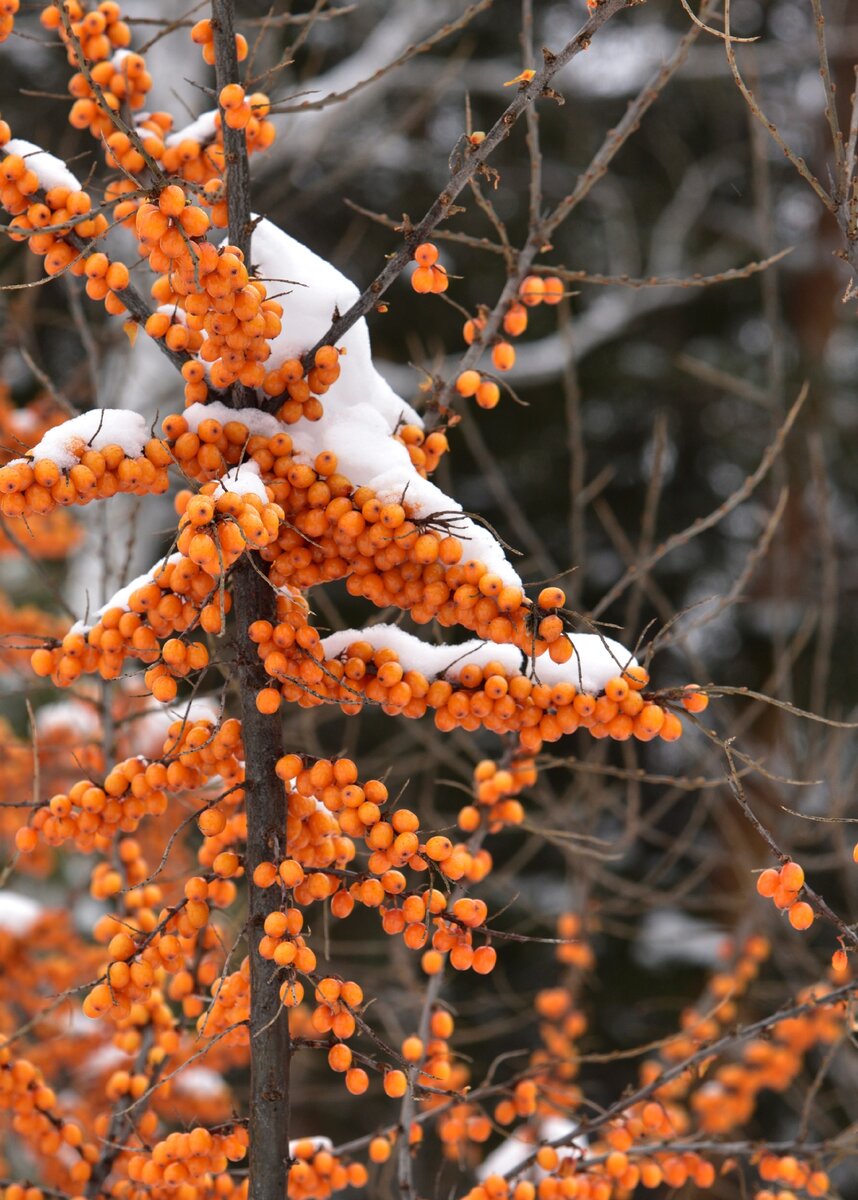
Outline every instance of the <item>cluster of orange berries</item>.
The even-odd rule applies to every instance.
[[[287,1187],[289,1200],[325,1200],[332,1194],[347,1188],[364,1188],[368,1179],[366,1168],[360,1163],[343,1164],[325,1145],[320,1146],[314,1139],[306,1138],[290,1144],[290,1156],[293,1161],[289,1169]]]
[[[222,485],[212,481],[204,485],[197,495],[188,496],[185,492],[177,500],[180,516],[177,549],[213,579],[218,580],[249,547],[259,549],[270,544],[278,534],[285,513],[278,505],[266,502],[255,492],[222,491]],[[240,481],[236,481],[235,487],[241,487]]]
[[[26,241],[30,250],[44,259],[44,269],[47,275],[56,276],[67,270],[78,277],[86,273],[86,259],[83,252],[71,243],[71,235],[89,240],[102,236],[108,228],[107,216],[100,212],[92,213],[92,199],[86,191],[58,184],[41,193],[38,176],[19,153],[4,155],[0,167],[0,201],[13,216],[8,235],[12,241]],[[124,313],[125,307],[118,295],[129,283],[128,269],[122,264],[106,265],[102,275],[103,289],[98,297],[104,300],[107,311],[115,316]],[[8,136],[8,126],[0,131]]]
[[[694,1152],[633,1158],[621,1149],[607,1150],[599,1163],[582,1158],[579,1150],[565,1152],[550,1145],[542,1145],[536,1151],[534,1160],[543,1175],[538,1184],[526,1179],[512,1181],[498,1174],[489,1175],[467,1193],[465,1200],[589,1200],[607,1200],[628,1194],[640,1185],[651,1190],[665,1184],[672,1188],[680,1188],[689,1182],[701,1189],[712,1188],[716,1175],[714,1166]]]
[[[311,1022],[315,1031],[320,1034],[332,1033],[339,1042],[344,1042],[354,1035],[356,1028],[354,1010],[360,1009],[363,1004],[364,996],[363,991],[357,983],[349,980],[341,981],[332,977],[324,977],[317,983],[314,993],[316,1004],[311,1016]],[[335,1059],[331,1069],[342,1071],[341,1059]],[[331,1060],[329,1053],[329,1065]]]
[[[145,147],[160,163],[165,172],[183,179],[198,188],[202,201],[211,206],[212,224],[219,228],[227,228],[228,216],[223,179],[225,171],[225,154],[223,146],[222,117],[219,111],[211,115],[211,134],[189,131],[183,136],[175,134],[166,143],[158,144],[159,128],[161,138],[172,127],[172,117],[168,114],[155,114],[140,126],[141,130],[151,129],[150,139],[144,138]],[[277,133],[274,123],[263,116],[269,105],[268,98],[260,92],[252,95],[251,115],[243,129],[248,155],[266,150],[273,144]],[[157,127],[152,129],[152,122],[156,122]]]
[[[413,256],[417,266],[411,277],[411,287],[419,294],[432,293],[436,294],[445,292],[449,285],[449,279],[445,268],[438,263],[439,251],[433,243],[426,242],[419,245],[415,248]]]
[[[422,477],[426,478],[434,472],[443,456],[449,449],[448,439],[444,433],[438,430],[432,432],[427,435],[419,426],[406,424],[395,430],[394,437],[406,447],[412,464]]]
[[[148,1154],[137,1153],[130,1156],[127,1165],[128,1178],[141,1185],[141,1191],[145,1194],[163,1189],[169,1194],[178,1194],[191,1200],[198,1194],[195,1182],[213,1175],[216,1194],[221,1194],[217,1184],[221,1176],[229,1186],[226,1191],[232,1192],[231,1181],[228,1174],[230,1163],[238,1162],[245,1158],[249,1144],[247,1130],[237,1125],[230,1132],[212,1131],[198,1125],[185,1132],[173,1132],[164,1139],[155,1143]],[[210,1188],[205,1185],[203,1194],[209,1194]]]
[[[195,23],[191,30],[191,38],[193,42],[201,46],[202,54],[206,63],[211,66],[215,65],[214,29],[211,19],[205,18]],[[242,34],[236,34],[235,41],[237,57],[239,62],[244,61],[248,53],[248,43]]]
[[[247,459],[259,462],[251,451],[259,452],[262,445],[267,446],[269,439],[251,437],[246,425],[239,420],[217,419],[214,414],[226,418],[229,412],[218,403],[206,406],[213,415],[202,418],[192,430],[185,416],[173,413],[162,421],[162,428],[171,452],[184,475],[190,479],[210,482],[222,476],[228,468],[234,467]],[[185,364],[185,370],[192,366],[197,369],[199,364]],[[199,373],[196,369],[189,373],[196,377]]]
[[[578,691],[570,682],[542,685],[520,672],[511,673],[501,662],[456,666],[457,678],[429,680],[419,672],[404,669],[395,650],[358,641],[349,645],[342,657],[325,659],[321,644],[313,644],[308,626],[306,635],[276,649],[266,641],[258,647],[268,673],[281,682],[282,697],[308,706],[334,701],[348,714],[359,711],[365,699],[379,705],[386,714],[419,717],[434,708],[436,726],[443,731],[485,728],[498,733],[517,732],[522,748],[529,754],[538,753],[544,741],[552,742],[580,728],[587,728],[592,736],[648,741],[657,736],[670,742],[681,736],[682,727],[677,715],[640,695],[649,677],[635,666],[608,682],[601,697]]]
[[[17,460],[0,468],[0,512],[7,517],[27,517],[33,514],[46,515],[59,506],[80,505],[120,493],[138,495],[163,494],[170,486],[166,467],[172,460],[170,450],[160,439],[153,438],[146,442],[143,453],[136,457],[128,457],[121,446],[114,444],[104,446],[99,450],[91,449],[81,437],[68,443],[67,449],[78,461],[67,470],[46,456],[33,461]]]
[[[11,1129],[48,1160],[72,1152],[67,1177],[72,1186],[81,1187],[90,1179],[92,1164],[98,1161],[99,1153],[97,1145],[85,1140],[83,1130],[76,1122],[64,1120],[57,1112],[57,1094],[46,1083],[41,1069],[28,1059],[14,1056],[9,1046],[0,1044],[0,1111],[11,1112]],[[26,1189],[21,1188],[21,1200],[35,1200]],[[5,1193],[7,1198],[11,1189],[7,1186]]]
[[[240,801],[244,772],[240,722],[232,718],[217,726],[205,718],[191,721],[178,719],[171,724],[161,759],[147,762],[136,755],[119,763],[107,773],[101,786],[90,779],[80,780],[65,793],[59,793],[34,812],[30,825],[21,827],[15,837],[18,851],[29,854],[36,850],[40,840],[55,847],[71,839],[82,853],[111,850],[117,833],[134,833],[145,815],[159,816],[167,809],[168,795],[197,790],[216,775],[230,792],[233,806]],[[99,899],[117,894],[124,886],[120,872],[110,868],[100,875]],[[199,819],[202,832],[220,833],[227,820],[218,807],[204,810]]]
[[[828,1174],[822,1170],[816,1170],[811,1164],[792,1155],[779,1156],[772,1154],[764,1154],[757,1165],[757,1171],[761,1180],[767,1183],[780,1185],[784,1188],[790,1189],[789,1195],[793,1195],[795,1190],[802,1191],[812,1197],[823,1197],[829,1193],[830,1183]],[[764,1189],[756,1193],[755,1200],[782,1200],[788,1194],[783,1191],[777,1193]]]
[[[64,0],[63,7],[69,19],[72,37],[79,43],[81,51],[86,59],[97,62],[107,59],[114,51],[129,46],[131,38],[130,28],[121,18],[121,6],[113,0],[104,0],[94,9],[88,12],[78,0]],[[58,30],[67,47],[69,63],[75,65],[77,58],[77,48],[63,26],[59,5],[53,3],[45,6],[39,18],[43,27],[50,30]]]
[[[806,1055],[817,1046],[830,1046],[842,1035],[846,1010],[843,1002],[816,1004],[827,989],[825,985],[815,985],[799,993],[798,1002],[815,1005],[810,1011],[779,1021],[771,1027],[770,1036],[749,1042],[742,1048],[741,1061],[723,1064],[710,1074],[705,1082],[696,1087],[691,1102],[702,1130],[709,1134],[723,1134],[742,1126],[752,1117],[759,1094],[765,1089],[783,1093],[789,1088],[801,1071]],[[686,1088],[696,1081],[689,1080],[683,1082]]]
[[[789,921],[793,928],[802,931],[807,929],[814,923],[814,913],[810,904],[797,898],[805,882],[805,872],[798,862],[790,861],[784,864],[779,871],[769,868],[761,872],[757,879],[756,888],[761,896],[772,899],[776,907],[787,912]]]
[[[267,96],[262,93],[254,93],[248,96],[241,84],[227,84],[219,93],[218,102],[224,114],[223,118],[228,127],[234,129],[245,129],[253,117],[266,118],[270,112],[270,102]]]
[[[519,297],[510,304],[503,316],[502,326],[505,334],[510,337],[520,336],[526,330],[528,322],[527,308],[544,302],[551,305],[559,303],[564,295],[563,282],[557,277],[528,276],[523,282],[519,290]],[[494,409],[500,401],[500,389],[494,381],[484,378],[478,370],[468,369],[459,374],[455,383],[456,391],[464,398],[475,397],[477,404],[484,409]],[[511,343],[499,338],[492,347],[491,354],[492,363],[496,370],[503,372],[511,369],[515,362],[515,352]],[[481,337],[486,326],[488,316],[482,311],[476,316],[467,320],[463,327],[463,338],[468,347]]]
[[[312,368],[306,374],[300,359],[288,359],[266,375],[261,385],[267,395],[275,397],[287,395],[277,412],[277,419],[288,425],[293,424],[300,419],[315,421],[323,415],[323,408],[318,396],[324,395],[340,376],[339,353],[333,346],[323,346],[316,351]]]
[[[537,774],[534,762],[529,758],[517,758],[506,769],[491,760],[484,760],[478,763],[474,771],[475,804],[466,805],[458,812],[458,826],[467,834],[475,832],[485,819],[489,832],[497,832],[506,825],[518,825],[524,820],[524,810],[520,802],[513,798],[536,782]]]
[[[146,663],[155,663],[161,656],[160,640],[176,632],[183,633],[199,623],[207,632],[218,633],[222,629],[223,614],[231,609],[231,595],[227,592],[221,599],[213,588],[211,576],[187,558],[179,555],[156,568],[152,579],[132,590],[124,607],[110,606],[86,633],[73,629],[55,646],[34,651],[30,659],[33,672],[41,677],[49,677],[56,686],[69,687],[83,675],[96,672],[106,680],[120,677],[125,657],[135,657]],[[202,669],[208,661],[208,652],[202,642],[183,643],[186,652],[178,665],[188,670]],[[163,685],[161,699],[168,699],[168,687]],[[168,654],[178,659],[179,651],[174,646]],[[159,672],[157,677],[171,673]]]
[[[289,978],[281,989],[281,998],[287,1007],[295,1006],[303,1001],[304,991],[303,984],[294,980],[296,970],[306,975],[314,971],[317,964],[315,952],[307,945],[301,932],[304,924],[304,917],[300,910],[293,906],[282,910],[276,910],[268,914],[263,925],[264,932],[259,944],[259,952],[263,958],[275,962],[277,966],[289,969]]]
[[[145,328],[152,337],[163,338],[171,350],[197,353],[202,361],[185,363],[186,403],[204,401],[208,393],[203,362],[209,364],[208,378],[213,388],[227,388],[237,381],[248,387],[261,387],[267,378],[263,364],[270,355],[269,340],[279,335],[282,305],[268,298],[264,283],[250,279],[241,249],[231,246],[217,248],[202,238],[210,219],[201,207],[186,204],[184,191],[175,184],[163,190],[158,204],[141,206],[136,218],[140,247],[153,269],[164,271],[152,286],[152,295],[163,308],[148,317]],[[173,313],[162,310],[172,305]]]
[[[124,104],[134,111],[142,109],[153,82],[142,55],[126,51],[121,56],[94,62],[87,75],[81,71],[70,78],[68,90],[75,99],[69,113],[69,123],[76,129],[89,129],[92,136],[105,142],[105,160],[108,167],[120,169],[134,175],[140,174],[146,167],[146,160],[137,145],[128,134],[115,128],[111,113],[117,113]],[[125,24],[118,21],[108,28],[108,33],[115,34],[117,26]],[[77,65],[77,61],[70,48],[71,65]],[[151,117],[146,123],[161,128]],[[93,56],[85,52],[85,58],[92,60]],[[93,18],[97,15],[91,12],[87,18]]]

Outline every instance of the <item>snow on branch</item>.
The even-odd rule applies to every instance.
[[[376,649],[388,648],[396,652],[403,669],[416,671],[428,679],[443,677],[451,681],[457,679],[466,665],[477,665],[484,668],[489,662],[499,663],[508,675],[524,674],[529,663],[518,647],[475,639],[456,645],[428,644],[397,626],[380,624],[361,630],[354,629],[339,631],[323,639],[321,644],[328,659],[335,659],[344,654],[353,643],[364,642]],[[545,654],[535,661],[536,674],[541,682],[551,686],[565,681],[585,692],[596,694],[602,692],[607,681],[638,664],[631,652],[616,641],[597,634],[574,634],[569,637],[573,647],[572,659],[563,664],[555,663]]]

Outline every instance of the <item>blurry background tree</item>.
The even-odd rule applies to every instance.
[[[572,1060],[592,1116],[639,1082],[640,1048],[708,1016],[725,989],[738,998],[714,1030],[763,1019],[822,979],[858,908],[858,869],[852,859],[856,758],[852,731],[796,717],[790,705],[836,721],[854,717],[858,657],[850,614],[858,523],[855,305],[851,256],[858,14],[847,0],[741,0],[728,10],[732,34],[758,41],[725,46],[723,5],[705,1],[696,24],[681,4],[650,0],[614,14],[537,103],[544,212],[571,196],[570,212],[536,258],[535,272],[562,277],[570,294],[558,306],[533,308],[498,408],[488,413],[460,399],[437,481],[522,553],[515,566],[527,584],[562,583],[572,607],[624,642],[658,651],[649,665],[659,688],[697,680],[722,696],[678,745],[593,742],[582,732],[543,751],[539,778],[524,796],[525,823],[492,839],[495,870],[481,888],[495,927],[543,938],[586,931],[587,947],[563,967],[552,944],[506,942],[493,975],[451,974],[443,994],[458,1020],[454,1043],[474,1085],[513,1078],[528,1059],[497,1060],[498,1048],[539,1048],[534,993],[568,981],[588,1028],[547,1048]],[[238,26],[252,47],[254,84],[274,99],[277,141],[254,161],[253,206],[364,287],[402,243],[403,213],[416,220],[440,193],[467,149],[464,137],[491,128],[517,88],[502,85],[573,37],[588,15],[584,4],[510,0],[323,3],[310,6],[239,3]],[[3,445],[13,456],[38,439],[34,397],[47,423],[100,405],[142,412],[147,424],[179,408],[176,372],[142,335],[134,341],[67,275],[41,287],[42,260],[3,240]],[[532,226],[534,118],[522,119],[456,201],[463,207],[434,233],[455,304],[414,294],[404,273],[369,318],[376,364],[400,395],[434,415],[461,367],[463,318],[496,301]],[[3,631],[53,633],[97,607],[170,545],[171,504],[120,497],[42,530],[37,563],[5,521]],[[748,1147],[758,1141],[819,1146],[839,1195],[855,1195],[855,1053],[850,1013],[744,1110],[720,1071],[741,1057],[732,1044],[698,1091],[697,1115],[737,1105],[736,1125],[703,1125],[736,1141],[739,1166],[714,1183],[718,1196],[795,1185],[788,1175],[761,1184]],[[350,722],[334,704],[285,714],[286,743],[318,756],[348,751],[366,778],[382,775],[433,831],[452,827],[478,760],[499,755],[492,733],[438,735],[429,722],[394,722],[370,710]],[[84,181],[97,156],[90,133],[69,127],[66,51],[25,1],[3,49],[4,116],[14,131],[61,156]],[[99,961],[86,939],[100,906],[87,895],[87,869],[69,857],[38,860],[43,875],[5,874],[0,959],[9,963],[41,938],[51,963],[64,935],[80,939],[82,968]],[[346,948],[384,1036],[397,1045],[417,1027],[425,986],[418,958],[366,913],[329,929],[333,961]],[[30,788],[29,731],[39,730],[39,796],[50,794],[52,760],[94,738],[95,724],[68,732],[11,636],[2,658],[6,801]],[[155,80],[147,105],[192,117],[211,106],[212,75],[187,39],[203,10],[155,0],[123,14]],[[337,1145],[396,1124],[395,1107],[376,1087],[356,1105],[316,1055],[297,1056],[295,1135],[326,1133]],[[755,890],[753,870],[780,864],[742,807],[749,806],[844,921],[797,934]],[[491,1099],[492,1125],[474,1124],[443,1162],[430,1152],[416,1159],[418,1195],[465,1194],[481,1147],[504,1139]],[[198,1074],[199,1095],[163,1102],[165,1121],[228,1120],[232,1098],[221,1081]],[[750,934],[772,938],[772,954],[745,995],[733,965],[711,980],[725,934],[745,951]],[[319,622],[332,629],[362,625],[366,607],[337,584],[313,592]],[[737,70],[799,164],[787,157],[737,87]],[[104,1046],[88,1063],[94,1090],[116,1069]],[[394,1163],[377,1167],[370,1194],[397,1195]],[[40,1180],[10,1140],[6,1176]],[[20,1024],[19,996],[2,997],[5,1032]],[[827,72],[835,90],[839,143],[827,116]],[[10,856],[20,811],[0,814]],[[74,983],[57,965],[46,994]],[[247,1083],[225,1075],[240,1104]]]

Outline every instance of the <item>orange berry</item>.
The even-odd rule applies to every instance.
[[[780,884],[785,890],[797,893],[803,887],[805,880],[805,874],[803,868],[796,862],[790,862],[784,864],[779,873]]]
[[[361,1095],[367,1091],[369,1084],[369,1079],[367,1074],[362,1068],[350,1068],[346,1073],[345,1079],[347,1090],[354,1095]]]
[[[459,375],[455,384],[456,390],[461,396],[466,397],[474,396],[477,392],[481,382],[480,376],[478,372],[473,370],[466,370]]]
[[[759,894],[764,897],[769,898],[773,897],[780,883],[780,876],[778,872],[771,868],[767,868],[758,875],[756,883],[756,889]]]
[[[420,267],[431,267],[437,262],[439,255],[439,251],[433,243],[427,242],[417,246],[414,252],[414,258]]]
[[[500,387],[493,381],[485,380],[479,383],[476,393],[476,400],[478,405],[485,409],[490,410],[496,407],[500,400],[501,396]]]
[[[403,1096],[407,1089],[407,1078],[404,1072],[400,1070],[390,1070],[385,1073],[383,1083],[384,1090],[387,1095],[392,1098],[398,1098]]]
[[[489,974],[494,969],[497,959],[497,954],[493,947],[489,946],[483,946],[475,951],[472,964],[472,969],[478,974]]]
[[[814,920],[814,912],[810,905],[804,901],[797,901],[791,905],[788,911],[788,918],[791,925],[797,930],[806,930],[811,926]]]

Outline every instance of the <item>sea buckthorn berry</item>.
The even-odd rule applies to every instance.
[[[390,1070],[385,1073],[383,1083],[384,1090],[387,1095],[392,1098],[398,1098],[404,1096],[407,1089],[407,1078],[404,1072],[400,1070]]]
[[[519,290],[519,294],[522,302],[528,306],[536,306],[543,302],[545,291],[545,286],[542,278],[536,275],[532,275],[527,277],[523,280]]]
[[[455,385],[457,393],[465,398],[473,396],[477,393],[481,380],[479,373],[473,370],[466,370],[457,377]]]
[[[263,862],[258,864],[253,873],[253,881],[256,886],[264,888],[270,887],[276,880],[278,876],[278,869],[273,862]]]
[[[415,248],[414,255],[414,259],[420,267],[431,267],[437,262],[439,255],[437,247],[432,243],[422,243]]]
[[[555,305],[560,303],[564,296],[565,292],[563,280],[556,276],[546,276],[544,279],[543,303],[550,305]]]
[[[805,881],[805,874],[803,869],[797,862],[789,861],[781,869],[779,875],[780,884],[786,891],[790,891],[796,893],[801,889]]]
[[[361,1095],[367,1091],[369,1084],[369,1079],[367,1074],[363,1069],[351,1067],[346,1073],[345,1080],[347,1090],[354,1095]]]
[[[488,380],[482,380],[479,385],[476,392],[476,400],[478,405],[485,409],[490,410],[496,407],[500,401],[501,395],[500,388],[494,381]]]
[[[798,930],[806,930],[811,926],[814,920],[814,913],[812,907],[806,901],[797,901],[791,905],[788,911],[788,918],[791,925]]]
[[[682,698],[683,707],[690,713],[698,713],[703,711],[708,707],[709,701],[708,696],[701,692],[696,685],[689,685],[684,689],[685,693]]]
[[[758,875],[756,883],[756,889],[759,894],[764,897],[769,898],[773,897],[780,883],[780,876],[778,871],[768,868],[763,871]]]

